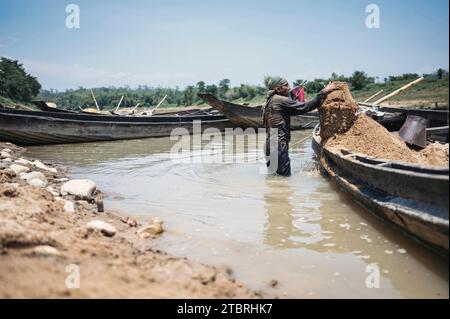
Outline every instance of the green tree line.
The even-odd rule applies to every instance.
[[[167,94],[166,102],[172,106],[182,106],[199,105],[204,102],[196,95],[200,92],[209,92],[223,99],[231,101],[237,100],[248,101],[258,97],[264,98],[267,90],[265,86],[244,84],[232,86],[230,79],[224,79],[217,83],[207,83],[201,80],[195,84],[187,86],[183,89],[177,88],[150,87],[144,84],[134,88],[126,87],[102,87],[93,89],[100,108],[109,109],[115,108],[123,95],[122,107],[133,107],[139,104],[146,107],[155,105]],[[35,98],[55,103],[60,107],[74,109],[92,107],[94,102],[89,88],[68,89],[64,91],[51,90],[42,90],[41,86],[36,78],[26,73],[22,65],[17,61],[2,57],[0,61],[0,95],[15,101],[29,102]],[[306,82],[305,89],[307,93],[314,94],[320,91],[328,82],[337,80],[349,82],[352,90],[361,90],[374,83],[385,83],[418,78],[419,74],[411,73],[393,76],[382,79],[369,76],[365,71],[356,70],[349,76],[339,75],[333,72],[329,78],[317,79]],[[434,73],[426,76],[438,79],[448,78],[448,71],[441,68]],[[302,83],[303,79],[297,79],[292,84]]]
[[[26,73],[22,65],[17,61],[2,57],[0,59],[0,95],[7,98],[18,101],[25,102],[29,101],[40,92],[41,86],[36,77],[34,77]]]

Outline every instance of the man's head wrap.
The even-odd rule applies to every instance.
[[[269,91],[268,90],[267,95],[268,97],[274,94],[276,89],[289,83],[288,82],[285,78],[284,78],[280,76],[270,76],[265,79],[266,85]]]

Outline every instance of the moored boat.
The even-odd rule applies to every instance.
[[[38,145],[118,140],[169,136],[175,128],[184,128],[186,133],[193,133],[194,123],[201,123],[201,129],[216,128],[222,131],[226,128],[235,126],[222,114],[203,114],[183,115],[173,114],[169,115],[137,116],[97,115],[93,114],[53,112],[10,110],[1,109],[0,114],[0,140],[21,145]]]
[[[449,183],[449,167],[433,167],[411,164],[403,162],[373,158],[344,149],[339,151],[328,149],[322,146],[319,133],[319,125],[314,130],[312,146],[318,156],[321,168],[357,201],[378,216],[395,225],[404,232],[437,251],[444,254],[448,255],[449,241],[448,235],[449,221],[449,203],[448,199]]]
[[[208,93],[199,93],[198,96],[210,105],[223,114],[235,125],[242,128],[258,128],[263,126],[262,121],[262,105],[256,106],[249,106],[232,103],[227,101],[221,100],[212,94]],[[313,128],[319,121],[318,115],[316,112],[312,112],[307,115],[291,116],[291,129],[294,130]]]

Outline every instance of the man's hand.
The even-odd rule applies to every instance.
[[[339,89],[337,85],[334,83],[329,83],[322,91],[326,94],[328,94],[333,91]]]

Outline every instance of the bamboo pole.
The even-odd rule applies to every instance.
[[[155,108],[150,111],[150,115],[154,115],[153,114],[157,109],[165,100],[167,97],[167,96],[166,94],[163,98],[158,104]]]
[[[417,79],[400,88],[393,92],[381,98],[373,103],[373,104],[378,105],[390,98],[409,88],[414,85],[420,82],[425,78],[423,77],[421,77]]]
[[[362,102],[366,103],[368,102],[380,94],[385,90],[382,89],[376,93],[365,100]]]
[[[164,101],[167,97],[167,95],[165,95],[161,101],[159,103],[154,109],[153,111],[155,111]]]
[[[121,104],[124,97],[123,94],[114,112],[117,112]]]
[[[135,107],[133,108],[129,114],[133,114],[134,112],[140,104],[141,103],[137,103]]]
[[[93,97],[97,110],[100,111],[98,104],[92,89],[90,89],[92,97]]]

